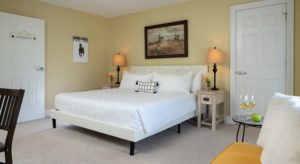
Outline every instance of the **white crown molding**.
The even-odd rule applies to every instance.
[[[39,1],[47,3],[76,10],[96,15],[109,18],[119,16],[125,15],[133,13],[151,9],[165,6],[186,2],[191,0],[142,0],[144,1],[138,0],[37,0]]]

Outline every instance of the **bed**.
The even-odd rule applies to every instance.
[[[56,128],[56,120],[60,120],[85,128],[130,141],[130,155],[134,155],[134,151],[135,143],[143,139],[174,126],[178,126],[178,132],[180,132],[180,123],[196,116],[197,108],[196,97],[196,93],[177,93],[159,92],[155,94],[151,94],[142,92],[136,92],[131,89],[115,88],[113,89],[97,90],[80,92],[64,93],[56,95],[55,100],[55,109],[50,111],[50,117],[52,118],[53,128]],[[207,72],[207,67],[203,65],[194,65],[192,66],[131,66],[129,71],[141,74],[157,73],[174,74],[183,74],[187,72],[193,72],[193,74],[200,72],[204,76]]]

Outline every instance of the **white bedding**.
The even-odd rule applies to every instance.
[[[151,132],[158,129],[169,122],[196,110],[196,99],[194,94],[172,93],[160,93],[154,94],[150,93],[136,92],[134,90],[120,89],[108,89],[104,90],[98,90],[82,92],[64,93],[56,95],[55,100],[55,107],[57,110],[66,112],[102,122],[137,130],[142,129],[147,133]]]

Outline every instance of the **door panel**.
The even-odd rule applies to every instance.
[[[10,14],[0,13],[0,26],[1,30],[0,35],[0,58],[4,60],[0,60],[0,87],[6,88],[25,89],[25,93],[20,113],[18,122],[22,122],[42,118],[45,116],[45,78],[44,71],[36,71],[37,66],[44,68],[44,54],[45,56],[44,47],[44,21],[37,19]]]
[[[239,95],[252,94],[255,96],[256,104],[254,111],[264,115],[271,98],[275,92],[286,93],[286,80],[285,76],[286,68],[286,18],[284,13],[286,13],[286,4],[281,4],[279,5],[241,10],[237,12],[236,29],[236,72],[246,72],[246,74],[241,75],[237,73],[235,77],[236,83],[235,93],[236,99],[235,109],[237,109],[236,114],[244,114],[246,113],[239,109]]]
[[[280,63],[278,61],[279,55],[277,49],[278,48],[274,48],[274,44],[275,46],[277,43],[276,39],[278,38],[278,34],[275,32],[265,32],[263,35],[263,47],[264,47],[262,55],[263,55],[263,62],[265,65],[265,67],[269,68],[276,69],[276,65],[277,67]],[[280,45],[276,45],[278,46]]]
[[[242,36],[244,41],[243,47],[245,55],[244,56],[245,58],[244,63],[245,67],[250,67],[248,68],[256,67],[257,65],[257,56],[255,55],[257,51],[257,44],[256,46],[257,37],[256,33],[248,33]],[[242,63],[241,64],[242,66]]]

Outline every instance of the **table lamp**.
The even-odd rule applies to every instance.
[[[125,64],[125,57],[119,53],[115,55],[114,54],[113,61],[113,65],[116,66],[117,66],[117,82],[114,84],[120,84],[119,78],[120,66],[124,66]]]
[[[210,89],[213,90],[219,90],[216,86],[216,76],[217,68],[217,64],[223,64],[224,60],[224,56],[223,52],[219,49],[218,49],[215,47],[213,48],[208,51],[207,62],[209,64],[213,64],[214,80],[214,84],[213,88]]]

